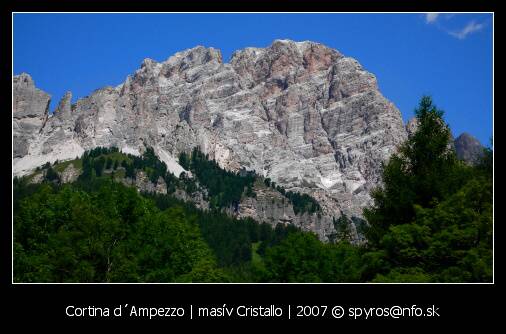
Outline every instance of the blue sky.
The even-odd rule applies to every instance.
[[[224,61],[228,61],[233,51],[249,46],[266,47],[276,39],[310,40],[322,43],[358,60],[366,69],[377,76],[381,92],[401,110],[404,120],[410,119],[422,94],[430,94],[438,106],[445,111],[445,117],[455,136],[465,131],[474,135],[485,145],[489,145],[492,134],[492,33],[493,18],[490,14],[97,14],[14,14],[14,75],[25,71],[32,76],[37,86],[52,95],[52,108],[56,107],[59,100],[67,90],[72,91],[75,100],[90,94],[94,90],[103,86],[119,84],[139,67],[144,57],[162,61],[176,52],[199,45],[218,48],[222,51]]]

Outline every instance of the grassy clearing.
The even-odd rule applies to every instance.
[[[82,169],[82,160],[80,159],[73,159],[75,160],[70,160],[62,162],[60,162],[53,167],[53,169],[60,173],[64,171],[67,167],[68,165],[72,163],[76,169]]]
[[[71,162],[74,166],[74,168],[81,169],[82,169],[82,163],[83,163],[81,158],[77,159],[76,159],[60,162],[54,166],[53,167],[56,171],[60,173],[64,171],[68,166]],[[130,163],[132,162],[132,159],[120,152],[113,152],[113,153],[102,155],[105,159],[109,158],[114,161],[117,160],[120,164],[125,160]]]
[[[109,158],[113,160],[118,160],[119,162],[120,163],[125,160],[130,163],[131,161],[132,163],[132,159],[120,152],[115,152],[104,155],[103,155],[106,159]]]

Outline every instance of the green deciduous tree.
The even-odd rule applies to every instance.
[[[291,232],[288,237],[275,246],[266,250],[265,260],[266,274],[266,280],[276,282],[354,282],[359,281],[361,272],[360,249],[348,243],[334,244],[322,243],[313,233]]]
[[[217,266],[213,253],[202,238],[194,215],[176,205],[161,212],[152,201],[140,196],[135,189],[105,179],[96,183],[96,189],[84,191],[77,185],[67,185],[60,187],[48,184],[37,185],[37,190],[32,193],[21,192],[27,195],[19,201],[19,205],[14,217],[14,281],[19,282],[165,282],[188,281],[215,281],[225,277]]]

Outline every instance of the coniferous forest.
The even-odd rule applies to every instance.
[[[45,171],[42,183],[31,183],[29,177],[14,178],[14,282],[491,282],[493,257],[493,156],[491,148],[487,148],[478,164],[469,165],[457,159],[451,143],[450,129],[444,120],[442,111],[437,108],[429,97],[423,97],[416,111],[418,128],[383,167],[383,184],[372,192],[374,204],[362,213],[366,222],[363,226],[366,243],[352,244],[347,237],[350,218],[343,216],[335,220],[336,234],[327,242],[322,242],[314,234],[302,231],[290,225],[259,223],[251,219],[234,219],[223,209],[237,206],[242,196],[255,197],[253,185],[260,178],[252,172],[244,171],[236,173],[224,170],[197,149],[178,156],[181,166],[192,173],[193,177],[183,174],[178,178],[171,174],[150,148],[140,157],[123,154],[115,148],[96,148],[75,159],[74,164],[82,169],[81,176],[72,183],[61,183],[58,172],[63,162],[40,166]],[[269,179],[262,179],[263,184],[280,192],[293,205],[295,213],[316,213],[322,209],[311,196],[284,190]],[[137,170],[144,171],[152,183],[162,178],[167,186],[167,194],[141,193],[126,182],[118,182],[118,178],[135,179]],[[200,188],[206,188],[209,210],[202,210],[173,196],[175,189],[183,189],[190,194]]]

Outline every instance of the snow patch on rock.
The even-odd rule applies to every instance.
[[[336,184],[340,182],[342,182],[340,177],[337,177],[337,174],[336,177],[320,177],[321,184],[322,184],[325,189],[328,189],[332,187]]]
[[[156,155],[160,158],[160,160],[164,162],[167,166],[168,171],[170,172],[177,177],[179,177],[182,172],[188,173],[177,161],[173,156],[164,150],[160,148],[156,147],[155,150]]]
[[[138,149],[136,148],[131,147],[127,145],[120,149],[121,153],[130,154],[135,156],[139,156],[141,155]]]

